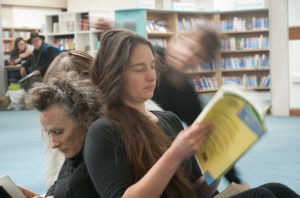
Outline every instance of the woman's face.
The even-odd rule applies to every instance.
[[[40,113],[40,120],[43,127],[44,132],[45,132],[49,135],[50,141],[52,148],[57,148],[63,153],[66,158],[70,158],[74,157],[79,154],[82,150],[84,145],[86,134],[86,127],[79,124],[71,118],[67,116],[62,105],[54,104]]]
[[[26,47],[25,41],[24,40],[20,40],[17,45],[19,50],[22,51],[24,51]]]
[[[144,102],[149,99],[152,98],[156,83],[155,59],[151,50],[147,45],[143,44],[139,44],[132,50],[132,54],[130,58],[129,64],[125,72],[123,80],[122,94],[122,99],[127,103],[139,103]]]

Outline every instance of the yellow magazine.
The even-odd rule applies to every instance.
[[[237,87],[227,87],[223,86],[218,91],[195,121],[194,123],[211,122],[214,126],[214,131],[203,143],[196,154],[197,159],[202,172],[208,184],[212,185],[224,175],[245,152],[266,132],[266,129],[263,115],[255,105],[249,100],[248,93]]]

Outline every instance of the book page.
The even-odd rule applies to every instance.
[[[238,96],[233,94],[224,93],[222,97],[216,101],[214,105],[209,110],[200,122],[209,122],[214,124],[214,132],[207,138],[201,146],[196,155],[200,166],[206,180],[209,184],[213,184],[215,180],[220,178],[241,156],[244,152],[248,150],[251,145],[266,131],[263,122],[258,117],[258,115],[249,103]]]

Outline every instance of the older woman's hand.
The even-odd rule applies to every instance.
[[[20,186],[18,186],[18,187],[27,198],[41,197],[39,195],[39,194],[36,193],[30,190]]]

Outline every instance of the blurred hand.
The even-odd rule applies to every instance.
[[[40,75],[42,73],[38,70],[34,70],[32,73],[35,75]]]
[[[19,58],[23,58],[21,59],[28,57],[28,54],[25,52],[21,54],[20,53]]]
[[[37,193],[35,193],[30,190],[20,186],[18,186],[18,187],[27,198],[40,197]]]
[[[24,67],[20,67],[20,75],[23,77],[27,75],[26,69]]]
[[[105,30],[109,30],[114,28],[114,22],[108,19],[104,18],[100,18],[97,20],[96,27],[98,29]]]
[[[205,198],[210,198],[217,189],[218,186],[220,181],[218,181],[215,185],[211,185],[213,186],[207,184],[203,176],[201,176],[201,177],[197,179],[197,180],[194,184],[196,192],[198,197]]]
[[[181,160],[184,160],[195,154],[199,147],[205,139],[207,135],[211,133],[213,130],[213,125],[211,124],[195,124],[180,132],[176,138],[173,142],[170,148],[176,157],[177,157]]]

